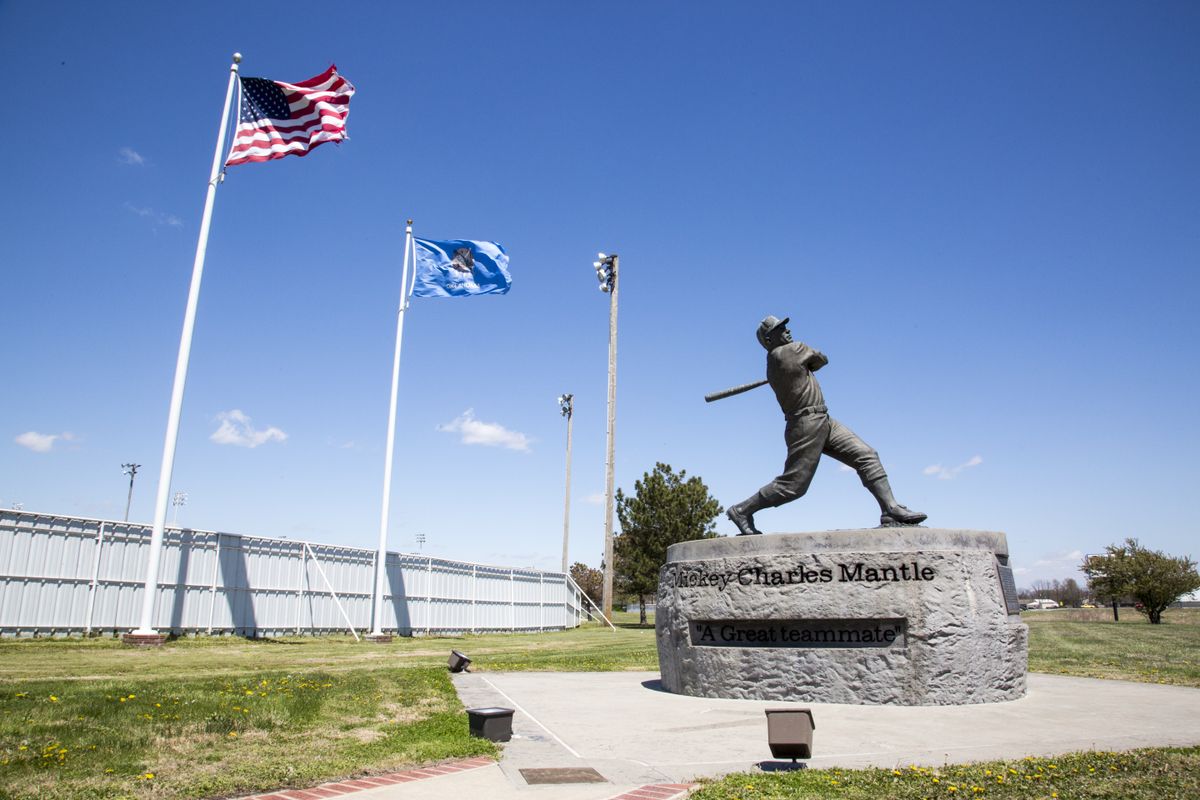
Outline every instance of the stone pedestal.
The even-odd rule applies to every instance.
[[[390,644],[393,640],[393,635],[388,633],[381,633],[379,634],[368,634],[363,637],[368,643],[379,644]]]
[[[660,577],[656,614],[657,642],[663,688],[676,693],[712,697],[862,704],[949,705],[1005,701],[1025,696],[1028,630],[1021,621],[1003,533],[917,528],[883,528],[695,540],[670,546]]]

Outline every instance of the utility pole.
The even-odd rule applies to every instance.
[[[571,475],[572,429],[573,407],[573,394],[562,394],[558,399],[561,414],[567,421],[565,499],[564,504],[563,539],[562,562],[562,571],[565,575],[569,570],[568,559],[570,507]]]
[[[426,541],[426,535],[422,532],[414,535],[415,540],[418,545],[419,552],[423,550],[423,546]]]
[[[610,295],[607,413],[606,479],[605,502],[605,545],[604,550],[603,613],[609,621],[612,617],[614,564],[613,559],[614,473],[617,337],[618,285],[619,278],[618,256],[598,253],[599,260],[594,263],[601,291]]]
[[[124,521],[128,521],[134,483],[134,480],[138,470],[143,465],[132,463],[126,463],[121,465],[123,470],[123,474],[128,475],[130,479]]]

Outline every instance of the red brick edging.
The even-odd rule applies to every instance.
[[[241,798],[241,800],[320,800],[385,786],[426,779],[487,766],[498,763],[490,758],[479,757],[423,768],[327,783],[303,789],[286,789]],[[607,800],[670,800],[689,792],[697,784],[651,784],[612,797]]]
[[[426,779],[491,765],[497,762],[490,758],[479,757],[466,760],[441,764],[429,767],[327,783],[304,789],[286,789],[242,798],[242,800],[317,800],[339,796],[379,787]]]

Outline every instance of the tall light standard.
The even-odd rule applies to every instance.
[[[616,387],[618,283],[619,277],[618,256],[599,253],[598,260],[594,262],[600,290],[610,295],[607,418],[606,485],[605,496],[605,546],[604,550],[603,611],[605,618],[611,620],[613,597],[613,571],[614,457]]]
[[[188,496],[186,491],[176,491],[173,496],[172,503],[173,509],[174,507],[173,514],[172,526],[177,527],[179,508],[187,503]]]
[[[567,419],[566,468],[563,533],[562,570],[565,575],[568,571],[568,554],[571,472],[572,419],[573,415],[573,394],[567,393],[558,397],[561,415]]]
[[[130,479],[124,521],[128,521],[134,482],[138,469],[143,465],[132,463],[121,464],[124,474],[128,475]]]

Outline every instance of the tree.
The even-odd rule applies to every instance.
[[[1093,593],[1113,601],[1130,595],[1135,601],[1137,609],[1148,617],[1151,624],[1160,624],[1162,612],[1183,595],[1200,588],[1200,575],[1196,569],[1196,563],[1187,557],[1174,557],[1141,546],[1136,539],[1128,538],[1123,545],[1109,545],[1104,555],[1088,556],[1079,568],[1088,576]]]
[[[614,574],[622,590],[638,596],[641,623],[646,624],[646,596],[656,594],[660,569],[665,562],[667,546],[679,542],[716,537],[715,520],[724,510],[699,477],[688,477],[682,469],[677,475],[669,465],[658,462],[651,473],[646,473],[635,483],[633,496],[627,496],[618,488],[615,505],[622,533],[614,539]]]
[[[603,574],[599,569],[592,568],[581,562],[575,562],[569,569],[570,576],[584,593],[594,602],[602,596]],[[591,616],[590,609],[587,615]]]
[[[1084,597],[1084,593],[1082,589],[1074,578],[1069,578],[1061,584],[1060,595],[1057,601],[1065,607],[1079,608],[1082,604]]]

